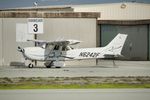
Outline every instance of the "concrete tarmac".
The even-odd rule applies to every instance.
[[[112,61],[102,61],[101,64],[100,64],[96,66],[80,66],[82,65],[76,66],[66,66],[59,69],[55,68],[54,68],[36,67],[31,69],[27,67],[23,66],[1,66],[0,69],[0,77],[36,77],[89,77],[97,77],[102,76],[107,77],[114,76],[118,77],[125,76],[150,76],[150,62],[148,61],[116,61],[115,60],[116,64],[114,67]]]
[[[87,77],[85,76],[94,77],[102,76],[107,77],[114,76],[118,77],[125,76],[150,76],[150,67],[129,67],[131,66],[125,67],[110,67],[92,66],[86,66],[84,67],[80,66],[78,67],[66,67],[58,69],[54,68],[49,69],[45,68],[31,68],[33,69],[25,68],[0,68],[0,77],[11,77],[9,78],[16,77]]]
[[[150,98],[150,89],[54,89],[50,90],[0,90],[0,100],[149,100]]]

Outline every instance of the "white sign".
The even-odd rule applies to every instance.
[[[34,35],[32,34],[28,34],[27,29],[27,24],[25,23],[17,23],[16,26],[16,42],[26,42],[29,38],[30,40],[34,39]]]
[[[28,21],[28,32],[34,34],[43,34],[43,23],[44,19],[42,18],[29,18]]]

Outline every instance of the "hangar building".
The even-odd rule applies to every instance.
[[[122,53],[125,57],[122,59],[133,60],[150,60],[150,4],[139,3],[133,2],[129,2],[125,3],[119,3],[103,4],[79,5],[73,6],[75,12],[100,12],[102,17],[98,18],[97,24],[98,24],[99,33],[96,34],[100,35],[96,38],[99,38],[97,42],[97,45],[100,46],[104,46],[110,42],[112,38],[113,38],[117,35],[115,34],[121,33],[128,34],[128,36],[127,41],[123,50]]]
[[[101,16],[99,15],[101,14],[92,12],[93,13],[85,12],[73,12],[71,7],[59,7],[55,8],[36,8],[16,9],[9,9],[0,11],[0,65],[9,65],[15,62],[23,62],[24,60],[22,54],[17,51],[17,47],[19,46],[24,47],[34,46],[34,43],[25,41],[28,39],[34,39],[34,34],[29,33],[29,29],[28,24],[30,19],[34,18],[38,18],[43,19],[43,33],[37,35],[37,39],[42,40],[53,41],[59,39],[74,39],[83,41],[85,42],[80,45],[80,47],[96,47],[96,36],[97,18]],[[90,64],[92,62],[85,61],[85,63],[89,63]],[[76,64],[76,62],[71,62],[71,64]],[[79,63],[81,62],[77,62],[77,64]],[[39,65],[41,64],[40,62]]]
[[[134,60],[150,60],[150,4],[136,3],[112,3],[110,4],[102,4],[80,5],[76,5],[56,7],[57,6],[49,7],[27,8],[9,9],[5,9],[0,11],[0,65],[9,65],[13,62],[20,62],[24,61],[22,55],[17,52],[17,46],[25,47],[30,46],[34,46],[34,43],[30,42],[26,42],[26,39],[34,39],[34,34],[29,34],[28,29],[28,23],[30,18],[43,18],[43,34],[38,34],[36,38],[42,40],[55,40],[59,38],[71,39],[75,39],[79,40],[84,41],[79,47],[95,47],[104,46],[108,44],[118,33],[128,34],[128,37],[122,53],[125,57],[119,59]],[[67,64],[95,64],[95,60],[90,61],[71,62]]]

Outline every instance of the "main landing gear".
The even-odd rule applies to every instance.
[[[49,61],[51,62],[46,62],[43,64],[47,67],[45,68],[50,68],[54,65],[53,62],[54,61]]]
[[[52,68],[50,67],[55,66],[55,68],[62,68],[60,67],[62,66],[58,65],[55,64],[59,62],[51,61],[50,62],[46,62],[43,64],[47,67],[45,68]]]

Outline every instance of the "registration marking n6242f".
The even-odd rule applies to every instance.
[[[92,58],[98,57],[100,53],[92,52],[82,52],[78,55],[81,57],[94,57]]]

